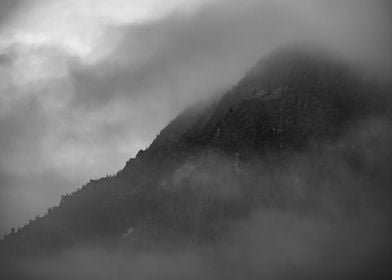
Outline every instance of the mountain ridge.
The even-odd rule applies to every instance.
[[[214,240],[223,232],[229,221],[249,216],[255,207],[270,205],[274,207],[294,207],[302,210],[322,208],[317,200],[301,198],[299,194],[291,195],[282,185],[273,167],[284,166],[285,159],[295,157],[298,152],[312,153],[312,162],[321,160],[314,158],[313,153],[326,154],[341,154],[339,139],[352,126],[361,120],[380,115],[390,119],[387,103],[370,96],[360,81],[355,78],[344,64],[331,62],[330,57],[297,49],[283,49],[262,60],[231,90],[215,103],[208,102],[190,107],[168,124],[146,150],[142,150],[115,175],[91,181],[76,192],[62,197],[59,206],[49,209],[46,215],[37,219],[5,239],[0,246],[10,254],[54,251],[91,240],[125,240],[121,237],[131,230],[133,236],[125,238],[132,248],[137,243],[147,244],[152,241],[173,240],[193,243]],[[270,181],[272,186],[260,188],[258,184],[262,178]],[[253,159],[261,156],[264,160],[252,167]],[[332,142],[332,152],[327,149]]]

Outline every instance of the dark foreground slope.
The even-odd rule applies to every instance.
[[[51,254],[81,246],[96,246],[129,253],[152,251],[204,250],[213,246],[213,253],[206,254],[218,265],[204,270],[212,269],[211,275],[197,275],[204,278],[238,279],[266,277],[271,278],[287,277],[292,271],[299,272],[298,277],[341,277],[346,278],[364,276],[382,277],[389,274],[387,263],[391,254],[391,200],[392,132],[389,96],[384,93],[385,89],[359,80],[349,68],[325,53],[292,48],[277,51],[261,61],[234,87],[217,102],[197,105],[186,110],[161,131],[148,149],[142,151],[114,176],[93,180],[74,193],[63,196],[59,205],[6,238],[1,245],[3,263],[12,262],[16,256]]]

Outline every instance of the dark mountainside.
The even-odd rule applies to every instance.
[[[72,194],[63,196],[59,205],[48,210],[46,215],[39,217],[5,237],[0,246],[4,264],[16,257],[52,254],[80,246],[98,246],[111,250],[134,252],[210,246],[224,247],[222,255],[229,255],[234,251],[247,251],[242,247],[235,247],[243,228],[259,229],[247,231],[245,239],[258,240],[256,232],[261,232],[260,239],[262,250],[244,264],[239,261],[243,273],[239,277],[250,279],[265,275],[263,271],[256,271],[255,259],[274,259],[280,251],[273,245],[265,244],[265,231],[277,236],[278,241],[295,239],[290,245],[297,255],[312,255],[312,246],[306,246],[305,252],[295,238],[305,238],[309,233],[326,238],[313,243],[319,262],[314,261],[299,275],[311,278],[312,273],[341,277],[374,276],[381,277],[389,273],[387,264],[391,253],[391,214],[392,154],[391,99],[386,92],[387,88],[363,81],[347,66],[330,54],[293,47],[278,50],[262,60],[235,86],[218,101],[201,103],[187,109],[163,129],[148,149],[142,151],[114,176],[93,180]],[[219,277],[230,279],[230,270],[235,260],[218,256],[221,267]],[[309,221],[309,228],[298,230],[296,220]],[[287,266],[299,273],[301,265]],[[289,218],[282,220],[280,213],[289,213]],[[311,226],[313,222],[322,227]],[[252,239],[247,235],[253,231]]]

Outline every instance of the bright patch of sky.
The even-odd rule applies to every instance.
[[[191,13],[206,0],[131,0],[67,0],[40,0],[33,6],[26,7],[28,13],[22,9],[7,26],[7,32],[1,33],[0,47],[15,44],[21,44],[34,47],[43,46],[57,47],[70,55],[74,55],[87,62],[94,62],[105,57],[114,48],[119,37],[113,36],[111,27],[122,25],[140,24],[159,20],[173,13]]]

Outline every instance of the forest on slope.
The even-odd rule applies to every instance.
[[[52,254],[80,246],[94,246],[127,252],[179,250],[185,248],[219,246],[217,257],[225,268],[239,259],[225,259],[225,254],[232,256],[231,251],[256,246],[247,263],[239,263],[250,278],[264,275],[265,271],[258,271],[251,262],[258,258],[274,259],[273,251],[284,254],[291,269],[304,269],[309,260],[305,258],[301,264],[293,261],[296,250],[308,256],[318,274],[320,269],[333,275],[359,276],[361,269],[343,269],[337,264],[343,260],[356,268],[365,262],[364,271],[383,276],[391,250],[391,211],[392,119],[390,87],[364,81],[348,66],[332,55],[319,51],[291,47],[278,50],[255,65],[239,83],[217,100],[204,102],[188,108],[164,128],[149,147],[127,162],[126,166],[115,175],[91,181],[73,193],[62,196],[59,206],[48,209],[47,213],[8,235],[1,241],[0,250],[5,263],[20,256]],[[278,236],[275,241],[287,240],[291,249],[280,245],[269,244],[270,234]],[[216,279],[216,273],[223,278],[229,269],[215,269],[210,279]],[[237,240],[249,239],[250,245]],[[280,260],[273,264],[279,266]]]

